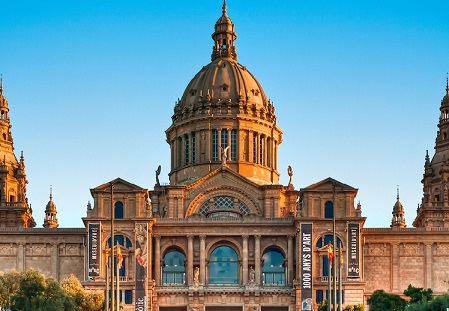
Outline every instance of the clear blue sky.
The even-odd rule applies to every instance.
[[[449,1],[309,1],[227,0],[228,14],[235,24],[239,62],[247,67],[261,83],[267,95],[275,104],[278,123],[285,132],[279,152],[281,183],[288,183],[287,166],[291,165],[295,172],[293,183],[298,190],[330,176],[360,190],[358,195],[368,227],[389,227],[398,184],[406,215],[406,222],[410,228],[422,195],[421,181],[426,149],[433,155],[440,101],[444,95],[446,74],[449,69],[449,25],[448,21]],[[61,227],[81,227],[88,200],[92,200],[89,189],[119,177],[145,188],[153,188],[156,166],[162,165],[161,181],[168,182],[170,151],[163,132],[170,126],[174,104],[192,77],[210,61],[213,26],[221,14],[222,0],[170,1],[141,0],[131,1],[12,1],[0,0],[2,13],[0,31],[0,68],[9,105],[17,157],[23,149],[29,183],[27,192],[37,224],[41,228],[51,185]]]

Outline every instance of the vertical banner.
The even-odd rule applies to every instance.
[[[348,278],[360,278],[360,223],[348,223],[348,250],[347,255],[348,253],[347,268]]]
[[[136,223],[135,230],[135,248],[136,268],[135,305],[135,310],[142,311],[147,311],[147,292],[146,288],[147,282],[147,268],[149,263],[147,262],[148,258],[148,223]]]
[[[312,265],[312,223],[303,223],[300,225],[300,229],[301,261],[301,311],[307,311],[312,310],[313,303],[312,294],[312,278],[313,274]]]
[[[102,252],[100,246],[101,236],[100,223],[89,223],[88,226],[88,278],[89,280],[100,276],[100,257]]]

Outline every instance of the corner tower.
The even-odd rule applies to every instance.
[[[0,227],[34,227],[36,224],[32,216],[32,211],[28,204],[26,193],[26,186],[28,182],[26,178],[23,152],[19,162],[14,154],[14,150],[9,113],[9,108],[7,100],[3,93],[3,86],[2,79],[0,79]]]
[[[413,227],[444,227],[449,228],[449,136],[449,86],[448,79],[446,79],[446,93],[441,102],[440,109],[440,116],[438,126],[437,136],[435,142],[435,153],[431,161],[428,152],[426,152],[423,180],[423,196],[421,204],[417,210],[417,215],[413,223]]]
[[[171,149],[171,169],[169,174],[171,185],[188,185],[210,173],[224,164],[230,169],[259,185],[277,185],[279,180],[278,163],[278,147],[282,140],[282,131],[276,122],[274,105],[267,97],[261,85],[245,66],[238,63],[235,42],[237,35],[234,30],[234,24],[228,16],[225,1],[222,8],[222,15],[215,24],[215,30],[212,36],[214,43],[210,63],[202,68],[189,83],[181,99],[176,102],[171,126],[166,130],[166,137]]]

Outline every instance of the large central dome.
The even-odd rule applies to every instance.
[[[172,119],[173,123],[166,132],[168,141],[171,146],[171,164],[170,181],[171,185],[188,184],[206,175],[226,162],[226,166],[258,184],[277,184],[279,179],[277,168],[277,149],[282,140],[282,131],[276,124],[273,104],[268,100],[261,85],[246,68],[237,62],[237,55],[234,43],[237,36],[234,30],[234,25],[226,12],[226,4],[224,4],[222,14],[215,26],[215,31],[212,35],[214,42],[212,54],[212,62],[202,68],[189,83],[180,100],[176,103]]]

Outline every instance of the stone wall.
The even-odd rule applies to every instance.
[[[84,228],[76,229],[43,229],[32,228],[28,229],[20,228],[2,228],[0,231],[0,253],[1,271],[6,272],[14,269],[20,272],[25,272],[30,269],[34,269],[41,272],[47,277],[51,277],[60,281],[72,274],[82,281],[84,280],[85,247],[84,246],[86,236],[86,232]]]

